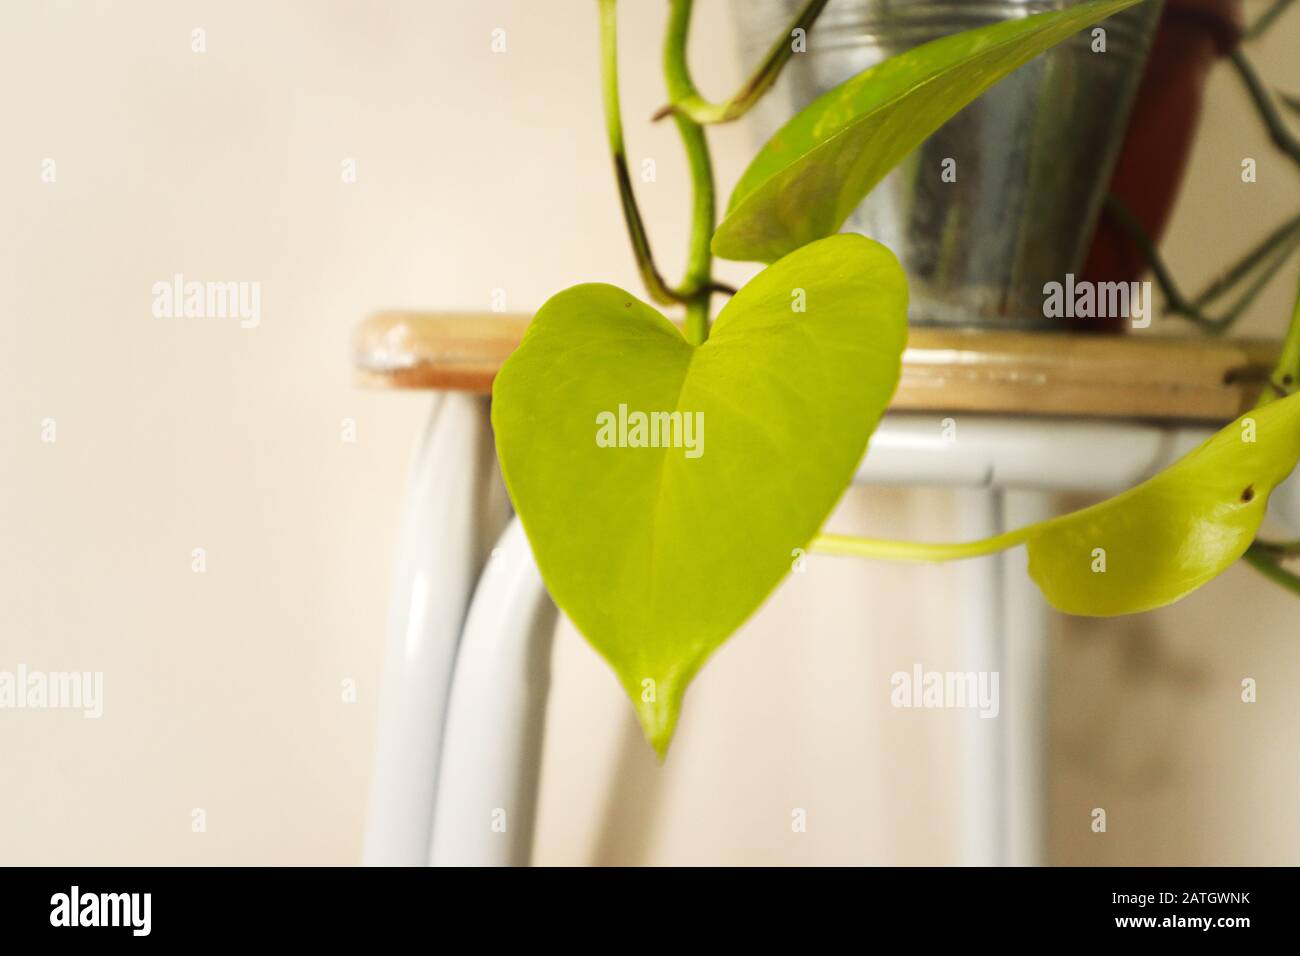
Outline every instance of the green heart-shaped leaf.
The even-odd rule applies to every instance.
[[[579,285],[555,295],[536,314],[519,348],[505,362],[494,384],[492,417],[503,475],[551,596],[614,669],[634,704],[646,736],[662,756],[671,737],[685,687],[708,656],[756,609],[791,568],[793,550],[807,547],[851,480],[871,435],[896,386],[906,334],[906,282],[896,259],[885,247],[859,236],[842,235],[803,247],[760,273],[723,308],[706,343],[693,347],[662,314],[615,286]],[[680,414],[658,447],[631,447],[663,432],[654,427],[637,435],[636,414]]]
[[[956,113],[1013,70],[1083,28],[1140,1],[1134,0],[1096,0],[1060,10],[1004,22],[938,39],[882,62],[822,95],[779,130],[748,167],[733,191],[727,215],[711,240],[714,254],[728,259],[772,261],[806,243],[835,233],[870,190],[900,161]]]
[[[1260,526],[1271,490],[1291,473],[1300,457],[1300,394],[1251,410],[1160,474],[1127,492],[1092,507],[1043,523],[1027,536],[1030,574],[1056,609],[1077,615],[1106,616],[1139,612],[1170,604],[1219,574],[1246,552]]]

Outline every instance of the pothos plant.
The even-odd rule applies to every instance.
[[[760,150],[735,186],[722,222],[715,227],[715,192],[705,126],[739,118],[768,89],[793,51],[788,35],[779,36],[761,67],[734,98],[711,104],[695,90],[686,59],[692,0],[671,0],[663,59],[671,115],[686,150],[693,181],[693,228],[684,280],[672,287],[656,269],[626,164],[617,79],[616,0],[599,0],[605,120],[624,212],[640,272],[653,302],[685,307],[682,328],[623,288],[593,283],[568,288],[545,302],[493,384],[492,418],[503,475],[551,596],[617,674],[653,747],[662,758],[671,740],[686,687],[710,654],[750,616],[788,573],[797,549],[897,560],[946,561],[1027,545],[1030,574],[1054,607],[1078,615],[1119,615],[1167,605],[1219,574],[1250,547],[1272,491],[1300,459],[1300,399],[1289,395],[1300,376],[1300,316],[1293,320],[1275,379],[1257,407],[1152,480],[1098,505],[979,542],[928,544],[818,534],[849,484],[899,380],[906,330],[907,281],[893,253],[867,237],[837,233],[851,212],[891,168],[963,107],[1030,58],[1139,0],[1098,0],[941,38],[874,66],[830,91],[795,116]],[[713,281],[712,256],[771,264],[736,292]],[[789,27],[810,27],[827,0],[810,0]],[[734,292],[711,323],[711,297]],[[1096,548],[1105,548],[1107,574],[1095,573]]]

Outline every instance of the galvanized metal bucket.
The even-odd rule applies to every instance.
[[[887,244],[899,257],[911,284],[910,319],[915,324],[1009,328],[1063,328],[1065,320],[1044,317],[1044,286],[1082,268],[1162,5],[1151,0],[1103,21],[1105,53],[1095,52],[1092,30],[1086,30],[1018,69],[947,123],[876,187],[844,226]],[[795,54],[777,85],[755,110],[753,122],[762,142],[817,96],[870,66],[914,46],[954,32],[1071,5],[1076,0],[831,0],[807,38],[807,52]],[[743,64],[756,64],[802,4],[802,0],[733,0]],[[945,181],[944,168],[955,174],[955,182]]]

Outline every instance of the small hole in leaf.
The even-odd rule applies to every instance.
[[[1241,501],[1244,503],[1249,503],[1255,498],[1255,492],[1252,484],[1245,488],[1241,494]]]
[[[1290,386],[1294,380],[1292,374],[1285,374],[1282,379],[1282,383],[1287,386]]]

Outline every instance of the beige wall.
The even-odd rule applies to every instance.
[[[592,2],[381,3],[10,3],[0,41],[6,148],[0,151],[0,281],[6,308],[0,343],[0,669],[103,670],[106,712],[97,722],[59,711],[0,711],[0,863],[353,863],[359,858],[387,597],[403,476],[428,397],[359,392],[349,381],[347,338],[356,319],[381,306],[484,309],[500,287],[512,310],[531,310],[564,285],[594,278],[636,287],[602,142]],[[942,863],[957,859],[956,727],[949,715],[889,708],[887,675],[918,660],[942,669],[960,609],[945,601],[954,572],[814,559],[707,667],[689,697],[683,726],[667,766],[656,769],[609,672],[567,626],[558,639],[538,841],[541,862]],[[1121,622],[1072,623],[1057,641],[1053,713],[1053,854],[1059,862],[1293,862],[1300,858],[1296,812],[1300,605],[1240,568],[1171,610]],[[1300,200],[1293,176],[1263,141],[1229,72],[1212,82],[1205,125],[1167,249],[1180,274],[1204,276]],[[659,179],[640,188],[660,260],[673,273],[685,256],[686,178],[671,127],[640,123],[663,97],[656,67],[663,2],[626,2],[624,95],[632,158],[655,158]],[[151,285],[174,275],[262,282],[262,323],[151,317]],[[951,530],[950,494],[852,491],[834,519],[838,528],[940,538]],[[718,93],[738,81],[724,3],[701,2],[697,56],[700,85]],[[1265,74],[1298,91],[1294,11],[1258,55]],[[742,168],[750,142],[739,126],[714,138],[724,184]],[[1288,305],[1280,285],[1262,299],[1244,329],[1271,333]],[[1236,175],[1242,155],[1260,158],[1260,184],[1243,188]],[[1241,676],[1260,679],[1260,703],[1236,703]],[[1110,809],[1109,834],[1089,834],[1087,810]],[[809,833],[790,833],[790,807],[809,810]],[[489,32],[505,26],[509,53],[489,54]],[[208,551],[207,574],[190,572],[194,547]],[[191,53],[192,28],[207,30],[207,53]],[[343,159],[356,159],[358,182],[340,182]],[[56,160],[57,183],[40,182],[43,159]],[[57,420],[57,443],[40,442],[45,418]],[[191,832],[192,809],[207,811],[207,832]],[[339,440],[344,418],[356,420],[356,444]],[[341,701],[341,681],[357,682],[357,703]]]

